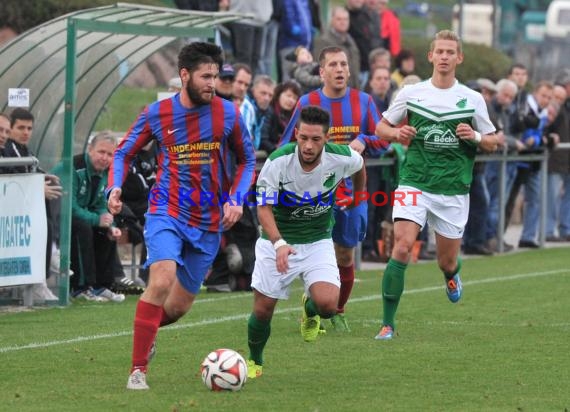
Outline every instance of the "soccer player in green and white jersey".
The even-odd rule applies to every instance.
[[[290,283],[299,276],[305,286],[301,331],[304,341],[313,342],[319,334],[320,317],[329,318],[336,314],[339,293],[340,281],[332,239],[333,211],[336,190],[343,178],[352,177],[354,193],[362,192],[365,185],[365,171],[361,155],[347,145],[328,143],[330,116],[328,112],[316,106],[306,106],[301,111],[299,122],[295,130],[296,142],[284,145],[271,154],[261,170],[257,183],[257,214],[263,230],[255,249],[256,258],[251,285],[254,290],[253,311],[248,322],[248,342],[250,353],[248,364],[248,378],[261,377],[263,361],[263,351],[270,335],[270,324],[278,299],[288,299]],[[348,199],[347,207],[356,206],[354,199]]]
[[[485,151],[495,151],[497,144],[494,125],[490,122],[485,103],[481,95],[459,83],[455,77],[456,66],[463,61],[461,41],[453,31],[443,30],[436,34],[428,53],[428,59],[433,66],[433,77],[423,82],[405,87],[397,96],[376,127],[376,134],[389,142],[397,142],[408,146],[406,159],[401,168],[398,191],[405,199],[401,202],[395,202],[393,209],[394,231],[394,246],[391,258],[385,270],[382,282],[383,310],[383,322],[376,339],[383,340],[392,339],[395,329],[395,315],[404,287],[404,275],[416,237],[427,221],[435,230],[437,259],[446,280],[446,290],[449,300],[454,303],[461,299],[462,287],[460,277],[461,261],[458,257],[469,208],[469,192],[475,155],[478,147]],[[408,195],[419,192],[416,202]],[[404,126],[397,127],[403,120],[408,120]]]

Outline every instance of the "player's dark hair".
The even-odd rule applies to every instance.
[[[30,121],[34,122],[34,117],[32,113],[26,109],[22,108],[16,108],[11,112],[10,117],[10,121],[11,127],[13,127],[17,120]]]
[[[206,63],[212,63],[217,64],[220,69],[223,63],[223,52],[221,48],[215,44],[204,42],[194,42],[183,47],[178,56],[178,69],[179,71],[184,68],[191,72],[195,71],[199,65]]]
[[[311,125],[321,125],[325,134],[327,134],[330,126],[330,116],[329,112],[317,106],[305,106],[301,111],[299,120],[299,124],[303,123]]]
[[[342,52],[346,54],[348,56],[346,49],[343,48],[339,46],[329,46],[324,48],[323,48],[319,54],[318,60],[319,64],[320,67],[324,67],[324,63],[327,55],[330,54],[334,54]]]

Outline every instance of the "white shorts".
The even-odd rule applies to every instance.
[[[406,219],[415,222],[423,228],[426,222],[433,228],[435,232],[449,239],[458,239],[462,238],[468,218],[469,210],[469,195],[444,195],[422,192],[418,189],[408,186],[399,186],[395,192],[404,192],[403,202],[395,201],[393,208],[393,219]],[[409,194],[416,191],[415,195]]]
[[[265,239],[259,238],[256,243],[255,252],[256,257],[251,286],[264,295],[276,299],[289,299],[289,285],[299,276],[304,284],[306,294],[309,295],[309,287],[316,282],[328,282],[340,287],[340,279],[332,239],[325,239],[312,243],[291,245],[298,253],[289,255],[289,270],[285,273],[278,273],[276,265],[276,253],[271,242]]]

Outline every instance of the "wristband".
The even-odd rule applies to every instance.
[[[282,238],[278,240],[272,245],[276,251],[281,247],[289,244]]]
[[[474,140],[477,144],[481,143],[482,139],[482,135],[479,132],[475,131],[474,132],[474,136],[475,134]]]

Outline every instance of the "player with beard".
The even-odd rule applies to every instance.
[[[367,155],[374,157],[382,153],[390,145],[374,134],[376,125],[380,121],[380,116],[372,97],[364,92],[348,87],[348,81],[351,75],[347,54],[343,47],[331,46],[323,49],[319,54],[320,75],[323,82],[323,88],[308,93],[301,97],[284,133],[280,145],[296,140],[293,132],[302,108],[309,105],[316,105],[328,111],[331,116],[329,135],[332,143],[348,145],[362,155],[365,150]],[[351,293],[355,277],[354,254],[358,242],[363,240],[367,230],[368,207],[367,202],[361,202],[356,208],[345,210],[335,206],[334,211],[335,224],[332,235],[341,282],[340,295],[336,315],[331,318],[332,330],[349,333],[350,329],[344,314],[346,305]],[[346,179],[341,186],[341,190],[348,195],[352,189],[350,179]]]
[[[333,205],[337,188],[344,178],[352,177],[355,190],[362,191],[366,182],[362,156],[348,146],[328,143],[330,116],[328,112],[315,106],[308,106],[300,110],[300,120],[295,130],[297,144],[288,144],[278,149],[271,154],[261,170],[257,183],[258,217],[262,227],[262,236],[257,240],[255,252],[256,258],[251,285],[254,290],[253,310],[248,321],[248,342],[250,353],[248,364],[248,378],[256,378],[262,375],[263,351],[271,332],[271,320],[278,300],[288,298],[290,284],[298,277],[303,281],[305,288],[301,333],[305,341],[312,342],[316,340],[319,333],[320,318],[329,318],[336,314],[340,285],[339,272],[334,262],[335,254],[332,238],[333,226]],[[338,199],[344,208],[354,203],[354,199]]]
[[[150,192],[144,232],[148,255],[146,265],[150,270],[148,286],[140,298],[135,313],[131,372],[127,384],[127,389],[142,390],[147,389],[146,376],[148,363],[153,354],[158,328],[175,322],[188,312],[219,249],[222,231],[230,228],[242,215],[243,196],[254,182],[255,156],[251,138],[235,104],[214,95],[214,84],[222,63],[222,50],[214,44],[198,42],[186,45],[178,56],[179,75],[182,81],[182,90],[171,98],[155,102],[144,109],[116,150],[110,172],[107,193],[109,210],[115,215],[122,209],[121,186],[134,156],[153,139],[156,139],[158,171],[155,184]],[[232,169],[232,155],[236,161],[236,169]]]

